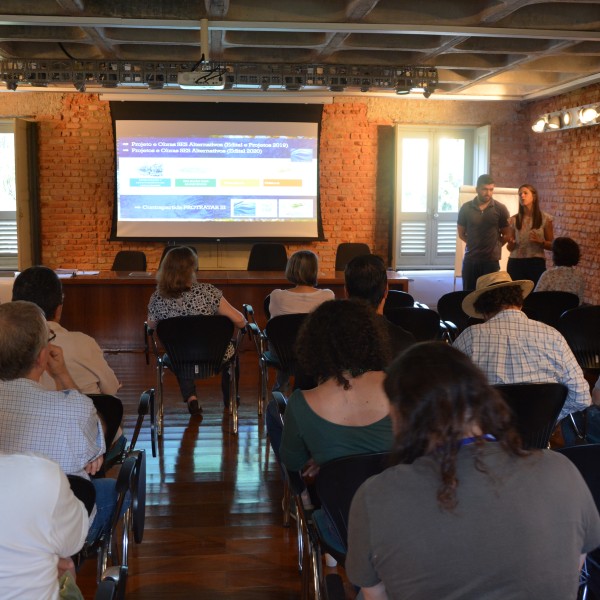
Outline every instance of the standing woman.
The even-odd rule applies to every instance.
[[[510,218],[509,223],[514,233],[513,239],[508,241],[507,247],[510,252],[507,269],[513,280],[531,280],[536,284],[546,267],[544,250],[550,250],[554,236],[553,231],[552,216],[540,210],[539,204],[538,193],[535,187],[529,184],[524,184],[518,189],[519,201],[519,212]]]
[[[245,327],[246,323],[244,316],[225,299],[221,290],[210,284],[196,282],[196,273],[198,266],[198,257],[190,247],[175,247],[166,254],[157,273],[157,289],[151,296],[148,307],[148,325],[153,329],[160,321],[173,317],[195,315],[225,315],[239,328]],[[177,377],[183,399],[187,404],[189,414],[196,414],[200,412],[196,394],[195,381]],[[229,375],[224,370],[222,385],[225,405],[227,404]],[[232,344],[225,354],[225,360],[229,359],[235,351]]]

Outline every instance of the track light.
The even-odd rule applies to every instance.
[[[579,120],[582,125],[590,125],[594,123],[598,118],[599,114],[597,106],[589,106],[587,107],[582,107],[578,112],[579,116]]]
[[[532,130],[537,133],[540,133],[544,131],[546,126],[546,119],[543,117],[541,117],[536,120],[532,126]]]
[[[80,91],[85,91],[85,86],[117,87],[121,89],[139,88],[141,83],[153,90],[177,88],[196,91],[213,90],[242,90],[253,89],[272,92],[284,89],[292,92],[322,90],[363,92],[381,92],[405,95],[413,91],[423,91],[425,99],[435,92],[438,82],[437,68],[411,65],[387,66],[344,64],[340,65],[306,64],[229,63],[205,60],[204,55],[199,62],[169,62],[105,60],[52,60],[36,61],[16,58],[8,60],[0,60],[0,76],[9,89],[15,89],[16,85],[34,85],[38,82],[47,82],[49,87],[70,84]]]
[[[6,84],[7,90],[12,91],[16,91],[17,87],[17,83],[14,81],[7,81]]]
[[[540,116],[536,120],[532,126],[532,130],[537,133],[569,129],[600,124],[600,104],[591,104],[577,107],[567,108]]]

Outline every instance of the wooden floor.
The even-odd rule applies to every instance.
[[[210,600],[295,600],[300,598],[300,583],[293,527],[287,530],[282,527],[282,484],[276,463],[267,441],[263,418],[258,418],[256,398],[258,381],[256,355],[245,351],[241,362],[239,435],[232,435],[229,416],[223,412],[218,378],[199,383],[199,395],[204,417],[190,417],[179,395],[175,379],[170,373],[165,376],[166,389],[165,428],[159,457],[153,459],[150,449],[149,427],[145,424],[137,447],[147,451],[147,493],[146,526],[143,544],[131,544],[127,593],[128,600]],[[125,407],[124,430],[129,440],[136,416],[137,402],[142,391],[154,386],[154,368],[145,364],[144,355],[137,353],[119,353],[107,357],[123,386],[120,395]],[[95,563],[91,560],[85,563],[77,578],[86,600],[93,599],[95,591]]]

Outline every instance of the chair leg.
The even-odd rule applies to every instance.
[[[258,402],[259,404],[259,415],[263,414],[262,413],[262,409],[263,405],[267,403],[267,392],[268,376],[267,367],[264,361],[260,359],[259,366],[259,376],[260,382]]]
[[[230,410],[233,417],[233,433],[236,434],[238,433],[238,416],[237,393],[237,389],[235,371],[236,373],[235,364],[235,359],[230,366],[230,375],[229,398]]]
[[[160,405],[163,393],[163,368],[161,358],[157,359],[156,372],[155,397],[155,406]],[[156,412],[154,412],[154,421],[156,427]],[[156,432],[160,435],[163,434],[161,430],[160,433]]]
[[[284,490],[282,507],[283,511],[283,527],[290,527],[291,515],[290,513],[291,509],[291,493],[289,484],[286,479],[284,482]]]
[[[262,376],[262,368],[259,359],[259,384],[257,397],[258,411],[258,417],[262,416],[263,412],[263,405],[264,399],[263,395]]]

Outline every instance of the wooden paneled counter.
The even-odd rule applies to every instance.
[[[98,275],[77,276],[63,280],[65,299],[61,322],[68,330],[81,331],[95,338],[105,351],[142,351],[144,346],[143,323],[146,318],[148,301],[156,286],[154,272],[146,275],[114,272],[102,272]],[[263,311],[263,299],[275,288],[284,288],[290,285],[281,272],[219,271],[198,271],[198,280],[211,283],[223,291],[226,298],[232,305],[241,310],[244,303],[252,304],[261,327],[266,321]],[[333,275],[322,275],[319,279],[319,287],[332,289],[338,298],[344,298],[343,272],[337,272]],[[389,270],[388,277],[390,288],[408,291],[408,280]]]

